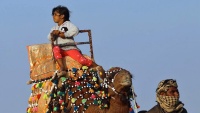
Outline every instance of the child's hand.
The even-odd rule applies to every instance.
[[[56,37],[59,37],[60,31],[58,30],[53,30],[51,33],[51,40],[54,41],[58,38]]]
[[[58,36],[60,33],[60,31],[58,30],[54,30],[53,29],[52,34]]]
[[[51,34],[51,41],[55,41],[57,38],[57,36],[52,33]]]

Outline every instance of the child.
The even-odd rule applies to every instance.
[[[53,42],[53,50],[54,56],[57,62],[60,67],[60,69],[57,74],[59,76],[65,75],[66,73],[65,68],[63,63],[62,58],[66,56],[69,56],[80,63],[80,64],[85,65],[89,67],[97,66],[96,64],[92,62],[92,60],[87,59],[82,55],[80,51],[75,44],[74,37],[79,33],[79,29],[73,24],[71,23],[69,19],[70,15],[70,12],[67,7],[60,5],[52,9],[52,14],[54,22],[58,24],[52,28],[48,36],[48,39]],[[75,45],[65,46],[60,46],[67,43],[73,44]]]

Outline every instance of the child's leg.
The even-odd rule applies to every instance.
[[[99,72],[99,74],[101,78],[105,78],[105,72],[102,66],[97,65],[96,63],[91,60],[84,57],[79,51],[74,49],[75,50],[69,50],[64,52],[65,56],[69,56],[80,63],[81,64],[89,67]]]
[[[65,51],[65,55],[68,55],[69,56],[80,63],[80,64],[88,66],[91,66],[93,62],[93,61],[84,57],[78,50],[74,49],[72,50]]]
[[[53,49],[54,56],[60,68],[60,70],[58,74],[59,76],[62,75],[66,74],[63,62],[62,58],[63,56],[62,55],[63,51],[62,48],[61,50],[59,46],[55,46]]]
[[[54,57],[57,61],[57,59],[61,59],[62,57],[61,51],[62,51],[59,46],[54,46],[53,49]]]

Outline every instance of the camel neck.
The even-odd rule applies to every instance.
[[[128,113],[129,112],[130,104],[128,101],[125,103],[124,103],[120,100],[119,96],[115,96],[114,98],[116,99],[111,98],[110,101],[110,107],[109,111],[112,113],[117,113],[115,112],[120,113]]]

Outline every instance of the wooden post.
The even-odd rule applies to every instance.
[[[91,30],[79,30],[79,34],[80,33],[88,32],[89,41],[90,47],[91,59],[94,60],[93,47],[92,43],[92,39]]]

